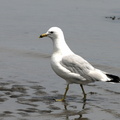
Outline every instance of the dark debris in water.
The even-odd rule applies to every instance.
[[[39,85],[35,85],[33,86],[29,87],[36,90],[47,89],[44,87]]]
[[[41,113],[39,114],[47,113],[51,113],[53,111],[49,110],[41,110],[34,108],[27,108],[25,109],[17,109],[17,111],[20,111],[28,113]]]
[[[13,117],[12,113],[14,112],[8,111],[3,111],[3,113],[0,113],[0,117]]]
[[[21,97],[26,95],[23,94],[13,94],[8,97],[12,98],[16,98]]]
[[[49,107],[48,108],[52,110],[60,110],[61,108],[53,105],[49,105]]]
[[[39,96],[42,95],[47,95],[47,93],[45,91],[39,90],[34,93],[34,94]]]
[[[27,89],[26,88],[24,85],[13,85],[11,89],[11,91],[13,91],[25,93]]]
[[[13,91],[11,89],[3,86],[1,88],[0,86],[0,91]]]
[[[120,17],[116,16],[107,16],[104,18],[108,19],[113,20],[120,20]]]
[[[26,109],[17,109],[17,111],[22,111],[26,112],[31,113],[37,112],[38,110],[34,108],[28,108]]]
[[[38,105],[33,103],[33,101],[32,103],[30,99],[27,100],[23,98],[19,99],[16,101],[16,102],[20,104],[32,106],[37,107]]]
[[[97,92],[90,92],[88,93],[92,95],[97,94]]]
[[[0,91],[4,91],[17,92],[22,92],[22,93],[26,92],[27,89],[22,85],[14,85],[10,88],[6,87],[2,85],[1,87],[0,85]]]
[[[5,98],[0,98],[0,102],[4,102],[9,99]]]

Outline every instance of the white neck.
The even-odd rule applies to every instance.
[[[56,52],[61,52],[61,54],[65,54],[63,55],[73,53],[68,46],[65,41],[64,36],[61,37],[59,38],[60,37],[53,39],[53,50],[54,54]]]

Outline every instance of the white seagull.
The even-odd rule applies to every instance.
[[[120,82],[120,78],[118,76],[110,74],[93,67],[92,65],[80,56],[75,54],[76,53],[72,52],[68,45],[66,43],[63,32],[60,28],[56,27],[51,27],[47,32],[39,36],[41,37],[38,38],[48,37],[52,39],[53,43],[53,53],[51,57],[51,66],[55,73],[62,78],[66,80],[67,84],[67,85],[63,98],[55,101],[64,101],[66,97],[67,92],[69,88],[69,84],[73,84],[72,83],[76,84],[80,84],[80,86],[82,90],[84,97],[85,100],[86,98],[86,94],[84,90],[83,85],[93,82],[97,81],[112,82],[118,83]]]

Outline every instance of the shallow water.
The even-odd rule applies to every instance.
[[[67,95],[67,98],[65,102],[55,102],[55,99],[61,98],[64,92],[66,86],[65,81],[58,77],[52,70],[50,66],[50,58],[52,51],[52,42],[48,38],[40,39],[38,38],[40,34],[46,32],[49,27],[54,26],[58,26],[62,28],[65,34],[66,40],[72,50],[86,59],[96,67],[108,72],[113,73],[120,76],[120,53],[119,55],[120,43],[119,36],[120,26],[119,28],[120,21],[118,18],[120,17],[119,0],[110,0],[109,6],[107,0],[102,1],[96,0],[87,1],[89,0],[74,1],[72,0],[59,1],[53,0],[49,2],[48,0],[37,0],[33,2],[32,0],[27,1],[21,0],[22,1],[10,0],[12,1],[5,0],[7,1],[2,0],[0,6],[0,17],[1,15],[0,24],[0,109],[0,120],[70,120],[97,120],[119,120],[120,118],[120,84],[113,84],[101,82],[92,83],[88,85],[84,86],[85,90],[87,94],[87,101],[83,101],[83,96],[79,85],[70,85],[70,89]],[[110,16],[117,16],[113,21]]]

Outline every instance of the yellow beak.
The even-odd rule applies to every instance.
[[[40,38],[47,37],[47,34],[45,33],[43,34],[42,34],[38,37]]]

